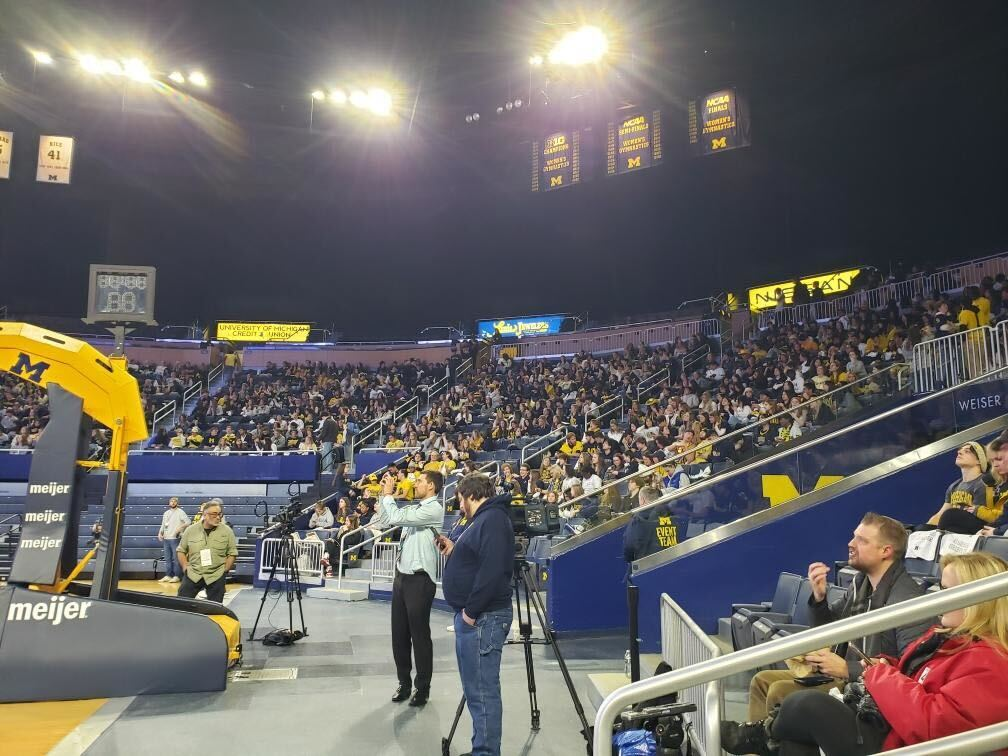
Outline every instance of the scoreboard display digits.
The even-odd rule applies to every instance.
[[[91,265],[90,272],[87,323],[122,323],[155,324],[153,313],[156,271],[153,267],[139,266]]]

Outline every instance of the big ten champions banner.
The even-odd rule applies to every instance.
[[[608,124],[607,141],[607,175],[617,175],[652,166],[661,162],[663,155],[661,127],[661,114],[659,110],[651,111],[634,111],[620,114],[617,119]]]
[[[581,182],[581,130],[556,131],[546,135],[542,141],[533,141],[532,152],[532,192],[548,191],[573,185]]]
[[[751,142],[749,110],[747,101],[733,88],[726,88],[690,101],[688,107],[689,142],[698,155],[705,155],[750,146]]]

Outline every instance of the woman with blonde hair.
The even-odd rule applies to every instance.
[[[863,681],[847,684],[842,701],[818,690],[800,691],[785,698],[779,710],[764,722],[732,727],[728,752],[791,755],[859,756],[912,745],[1008,721],[1008,595],[942,614],[936,626],[908,646],[899,660],[887,656],[866,662]],[[992,554],[975,552],[944,557],[942,561],[942,588],[949,588],[1008,572],[1008,563]]]

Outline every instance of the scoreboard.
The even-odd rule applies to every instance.
[[[726,88],[689,101],[688,109],[689,142],[698,154],[705,155],[750,146],[751,142],[750,134],[748,104],[737,92],[734,88]]]
[[[92,264],[89,271],[88,311],[85,323],[122,323],[156,325],[153,314],[155,293],[156,271],[154,267]]]
[[[606,175],[618,175],[661,163],[663,156],[661,125],[661,112],[657,110],[650,111],[636,110],[619,116],[608,124],[607,134]]]

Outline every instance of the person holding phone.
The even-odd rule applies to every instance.
[[[435,580],[439,558],[433,532],[443,526],[444,510],[438,495],[443,487],[443,477],[439,472],[427,470],[418,476],[414,490],[420,501],[399,507],[393,495],[397,481],[391,473],[386,472],[381,481],[378,519],[385,527],[401,526],[400,550],[393,585],[391,616],[393,653],[399,684],[391,701],[399,703],[408,699],[415,684],[410,706],[418,707],[426,704],[429,698],[433,664],[433,647],[430,630],[430,614],[436,590]],[[416,662],[416,679],[412,679],[412,656]]]

